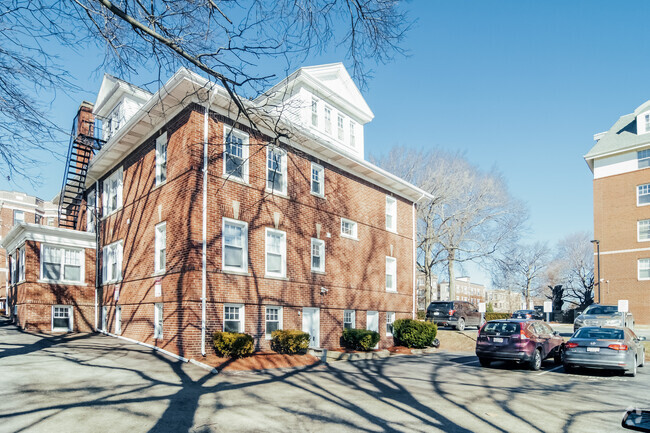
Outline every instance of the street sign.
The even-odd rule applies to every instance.
[[[553,311],[552,306],[552,301],[545,301],[543,307],[543,312],[548,313],[552,312]]]
[[[630,311],[629,310],[628,300],[618,300],[618,312],[622,312],[626,313]]]
[[[482,302],[481,301],[478,305],[478,311],[481,313],[485,313],[486,311],[486,303]]]
[[[529,303],[529,309],[532,310],[534,309],[534,303],[535,302],[531,301]]]

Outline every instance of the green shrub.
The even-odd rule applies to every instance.
[[[421,310],[417,311],[417,319],[420,320],[425,320],[426,318],[426,311],[424,310]]]
[[[411,348],[425,348],[433,345],[433,342],[437,334],[437,326],[431,322],[426,322],[409,319],[399,319],[394,322],[393,327],[393,333],[395,344]]]
[[[507,319],[511,317],[511,313],[496,313],[492,312],[490,313],[485,313],[485,320],[487,321],[494,320]]]
[[[216,352],[219,356],[235,358],[240,358],[252,354],[254,347],[254,341],[252,336],[247,334],[241,333],[219,332],[215,332],[213,335],[213,341]]]
[[[378,332],[362,329],[344,329],[341,340],[344,347],[353,350],[358,350],[367,351],[371,350],[376,346],[380,339],[380,336]]]
[[[308,333],[297,330],[277,330],[272,332],[271,349],[277,352],[289,354],[304,353],[307,351],[309,344],[310,336]]]

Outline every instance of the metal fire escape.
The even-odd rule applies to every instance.
[[[80,214],[88,168],[91,157],[100,150],[105,141],[100,138],[101,126],[91,116],[87,116],[90,120],[79,120],[79,112],[73,122],[65,172],[59,199],[58,215],[60,227],[73,229],[77,227],[78,218]]]

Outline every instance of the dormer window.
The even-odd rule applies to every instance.
[[[316,98],[312,98],[311,109],[311,120],[312,126],[317,128],[318,126],[318,101]]]
[[[324,129],[327,134],[331,134],[331,127],[332,129],[331,120],[331,110],[329,107],[325,107],[325,122]]]
[[[356,126],[355,122],[351,120],[350,123],[350,135],[349,146],[353,148],[355,147],[355,132]]]
[[[125,122],[124,112],[123,105],[120,101],[115,107],[108,116],[106,120],[106,124],[104,130],[105,140],[109,140]]]
[[[645,125],[645,131],[646,133],[650,132],[650,113],[644,115]]]
[[[344,139],[344,121],[343,116],[339,115],[338,116],[337,123],[338,135],[338,139],[341,141],[345,140]]]

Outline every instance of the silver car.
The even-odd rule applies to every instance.
[[[626,313],[618,312],[618,307],[616,306],[592,304],[583,311],[574,321],[574,332],[584,326],[623,326],[634,330],[634,318],[631,312]]]
[[[566,372],[571,372],[577,367],[583,367],[604,369],[621,370],[631,376],[635,376],[639,366],[643,367],[645,360],[645,348],[641,341],[645,341],[645,337],[637,337],[630,328],[620,327],[583,327],[577,331],[565,345],[563,365]]]

